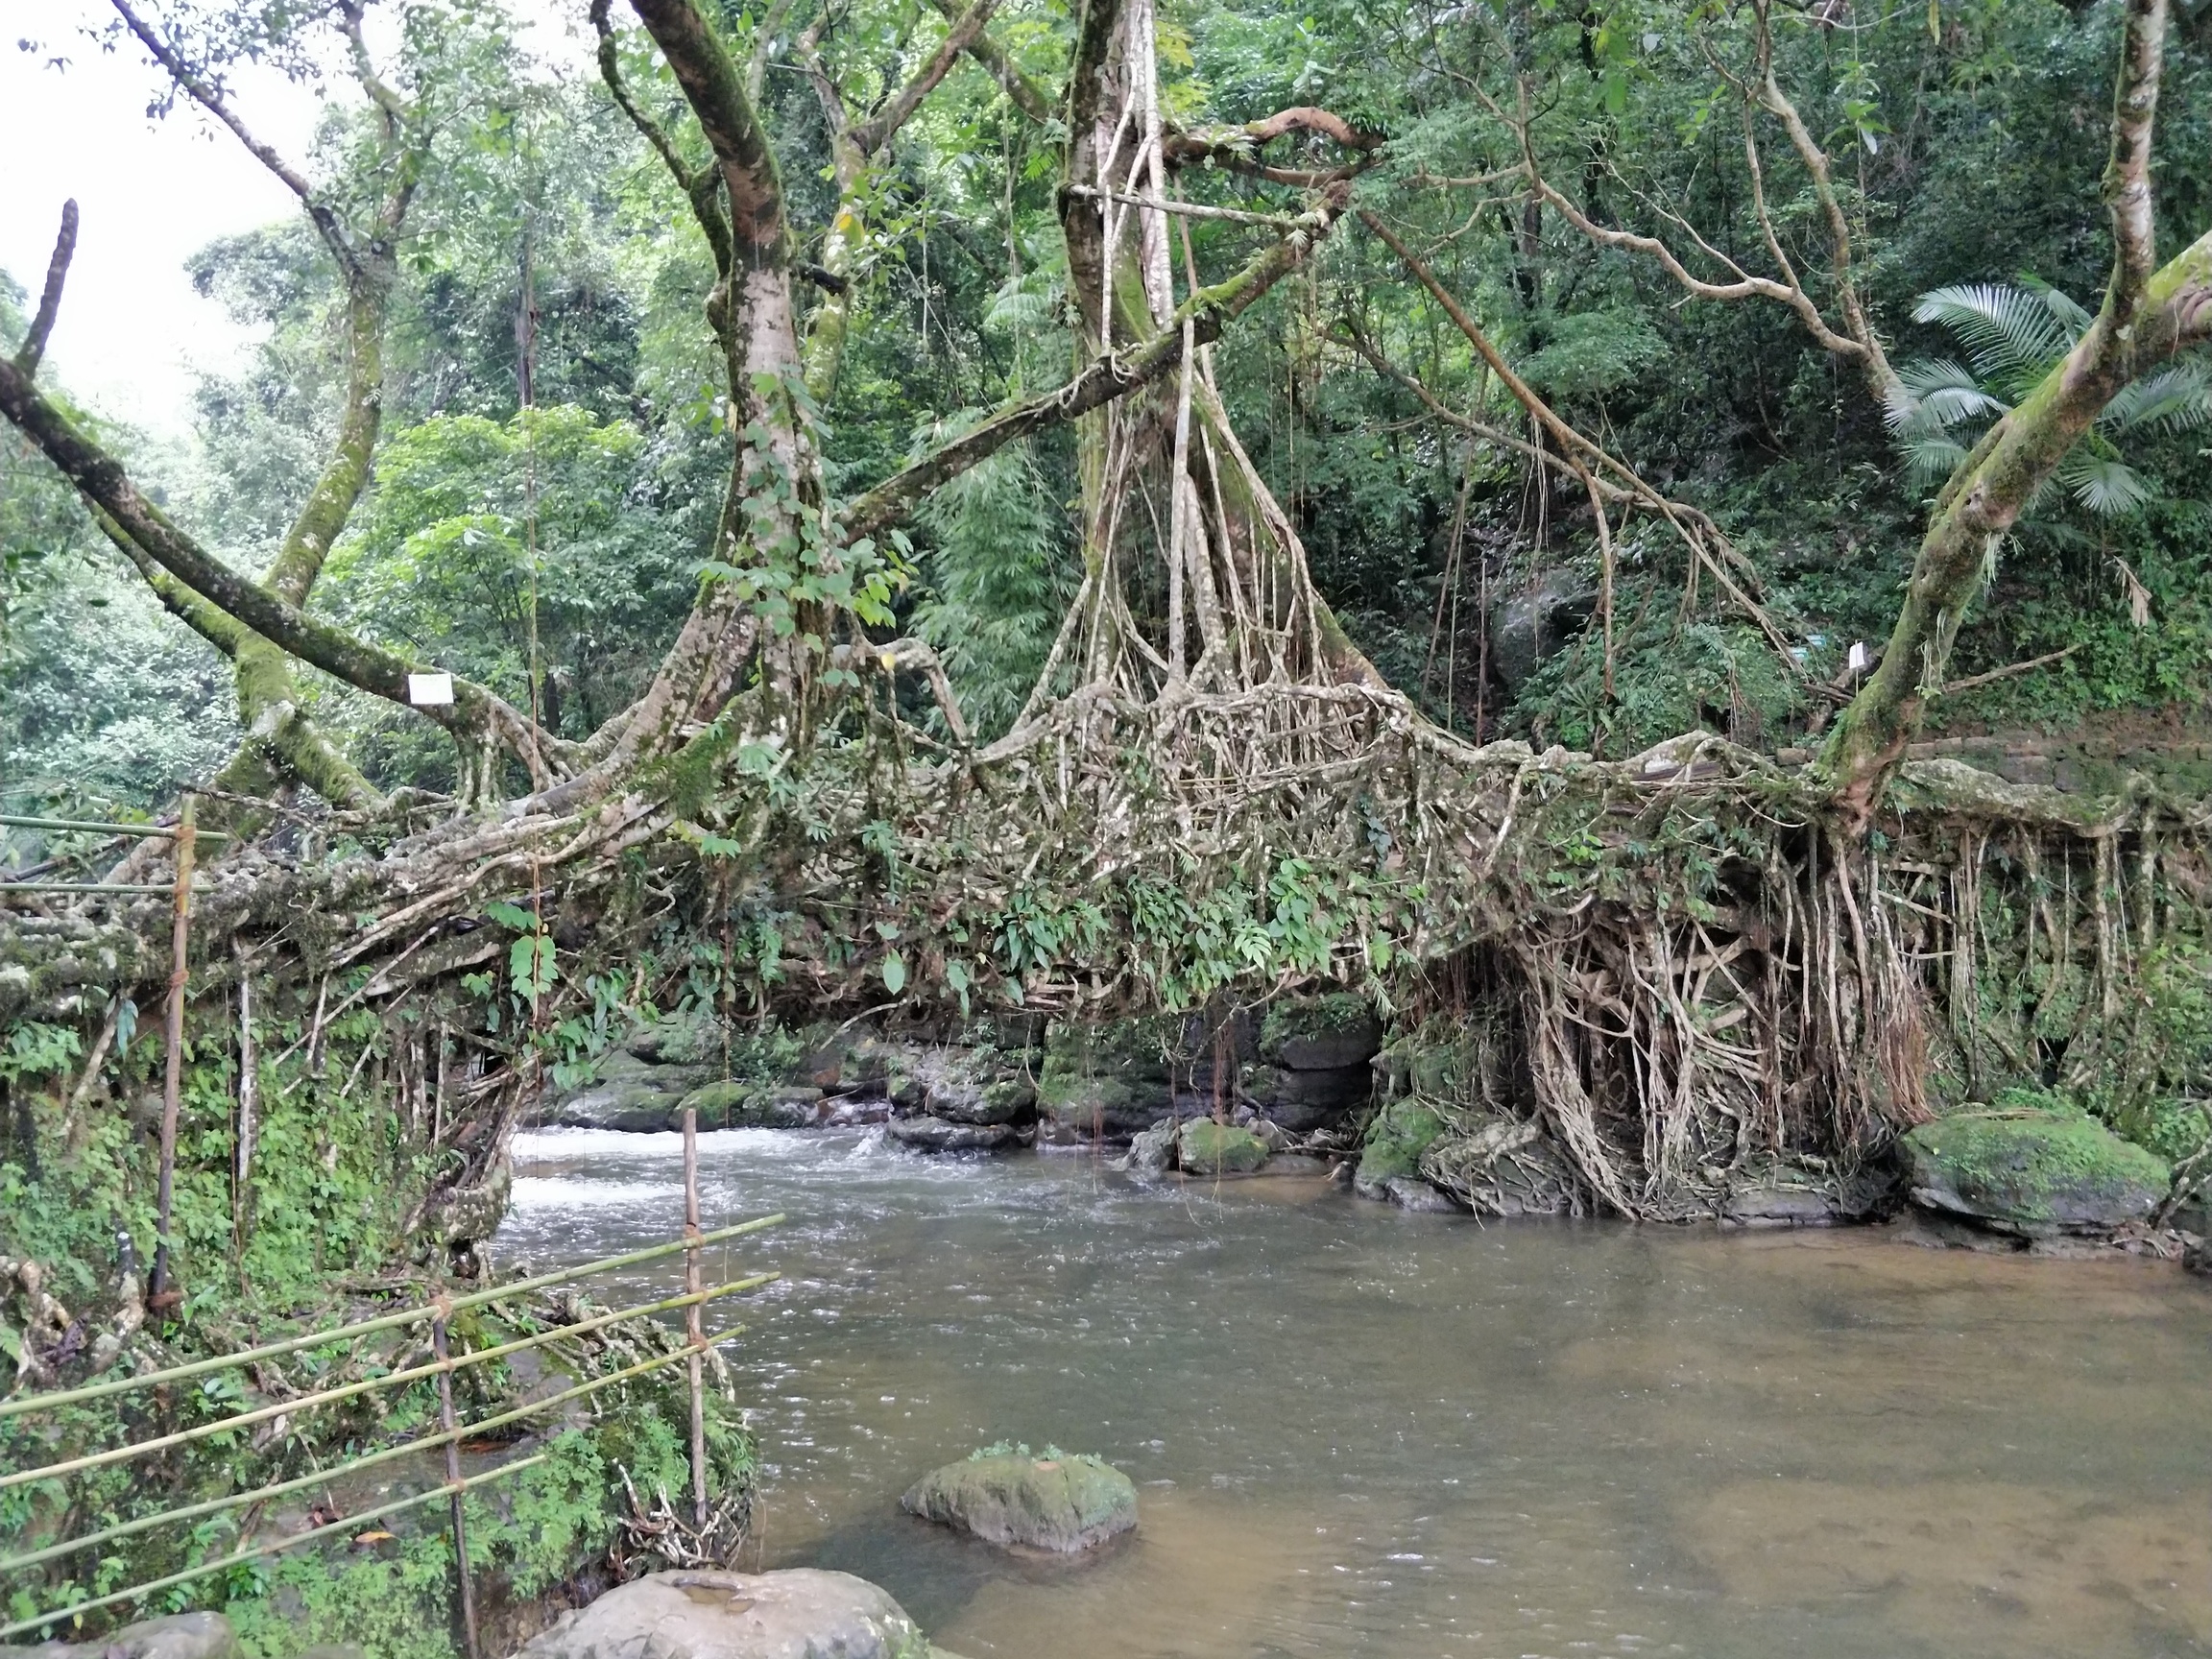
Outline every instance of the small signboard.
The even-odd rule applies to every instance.
[[[411,705],[418,707],[449,706],[455,703],[452,675],[446,672],[427,673],[409,673],[408,678],[408,699]]]

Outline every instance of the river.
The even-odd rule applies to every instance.
[[[708,1225],[782,1210],[787,1224],[709,1262],[711,1281],[760,1264],[785,1278],[733,1314],[750,1328],[726,1347],[766,1463],[763,1521],[745,1565],[840,1567],[882,1583],[947,1647],[973,1659],[1267,1659],[1290,1655],[1451,1659],[1688,1653],[1703,1659],[2150,1659],[2212,1653],[2212,1291],[2168,1268],[2130,1261],[2061,1262],[1912,1248],[1874,1231],[1747,1233],[1407,1214],[1300,1178],[1142,1186],[1085,1155],[938,1160],[887,1145],[877,1133],[733,1131],[700,1137]],[[927,1468],[999,1439],[1102,1454],[1139,1482],[1141,1528],[1079,1563],[1022,1561],[902,1514],[898,1495]],[[514,1204],[494,1255],[542,1270],[673,1236],[681,1221],[679,1137],[553,1130],[520,1137]],[[678,1265],[631,1282],[674,1285]]]

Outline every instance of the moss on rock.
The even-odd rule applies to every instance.
[[[1411,1100],[1399,1100],[1384,1107],[1370,1123],[1361,1159],[1355,1176],[1355,1189],[1362,1197],[1386,1198],[1388,1184],[1394,1178],[1418,1174],[1421,1155],[1443,1131],[1442,1119],[1433,1109]]]
[[[1068,1554],[1088,1549],[1137,1525],[1137,1493],[1129,1478],[1095,1456],[1064,1454],[1050,1447],[1043,1457],[1030,1455],[1025,1448],[992,1448],[926,1475],[902,1498],[902,1507],[927,1520],[959,1527],[996,1545],[1031,1547]]]
[[[2087,1114],[2053,1103],[1956,1113],[1909,1132],[1904,1142],[1912,1199],[1920,1205],[2012,1232],[2101,1231],[2150,1216],[2171,1182],[2168,1166],[2152,1153],[2114,1135]]]
[[[1270,1154],[1268,1144],[1250,1129],[1218,1123],[1209,1118],[1195,1118],[1182,1125],[1178,1142],[1178,1159],[1183,1169],[1193,1174],[1208,1175],[1245,1173],[1259,1168]]]

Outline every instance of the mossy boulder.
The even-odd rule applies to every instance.
[[[1009,1451],[994,1448],[927,1474],[902,1497],[902,1506],[929,1521],[958,1527],[993,1544],[1071,1553],[1092,1548],[1137,1525],[1137,1493],[1129,1478],[1095,1456],[1064,1454],[1049,1447],[1044,1456],[1032,1456],[1024,1447]]]
[[[1183,1125],[1177,1142],[1178,1162],[1186,1172],[1200,1175],[1240,1174],[1257,1170],[1267,1159],[1270,1149],[1266,1142],[1249,1128],[1218,1123],[1210,1118],[1193,1118]]]
[[[1259,1057],[1264,1064],[1293,1071],[1341,1072],[1350,1068],[1364,1068],[1382,1047],[1382,1028],[1367,1001],[1347,992],[1318,996],[1282,998],[1269,1005],[1259,1033]]]
[[[1418,1175],[1421,1156],[1444,1130],[1442,1120],[1432,1109],[1410,1100],[1397,1100],[1384,1107],[1370,1123],[1360,1162],[1354,1178],[1355,1190],[1364,1197],[1381,1200],[1389,1198],[1388,1185],[1393,1179]]]
[[[711,1082],[688,1093],[679,1101],[675,1118],[680,1126],[683,1109],[695,1109],[700,1129],[739,1127],[794,1128],[810,1126],[817,1121],[822,1090],[806,1086],[775,1086],[742,1080]]]
[[[2062,1109],[2008,1107],[1960,1112],[1911,1130],[1903,1140],[1911,1199],[1922,1207],[1960,1215],[2002,1231],[2029,1234],[2104,1231],[2149,1217],[2171,1183],[2168,1166],[2152,1153],[2121,1139],[2084,1112]]]

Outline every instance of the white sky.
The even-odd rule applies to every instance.
[[[101,414],[176,437],[189,428],[190,367],[228,368],[250,339],[215,302],[196,296],[181,265],[186,256],[215,237],[251,228],[296,212],[295,200],[229,133],[184,105],[163,121],[148,120],[145,107],[160,87],[159,72],[138,51],[108,53],[82,32],[114,15],[90,0],[0,0],[0,265],[36,301],[65,198],[77,199],[81,216],[78,247],[44,370]],[[314,92],[271,73],[236,77],[233,103],[250,129],[291,159],[303,161],[320,106]],[[44,48],[35,56],[15,44],[28,35]]]
[[[77,199],[82,219],[76,253],[44,369],[98,413],[176,439],[188,433],[193,367],[222,371],[237,364],[253,332],[234,326],[219,304],[195,294],[182,267],[186,257],[209,241],[296,214],[298,201],[234,139],[184,99],[165,120],[150,120],[144,111],[165,78],[135,45],[109,54],[85,34],[115,15],[102,0],[0,0],[0,264],[36,301],[65,198]],[[251,132],[303,168],[322,103],[315,88],[250,68],[230,78],[230,105]],[[569,28],[534,28],[534,48],[571,63],[583,55]],[[514,9],[541,20],[584,9],[556,0],[525,0]],[[35,54],[17,48],[26,36],[43,48]]]

